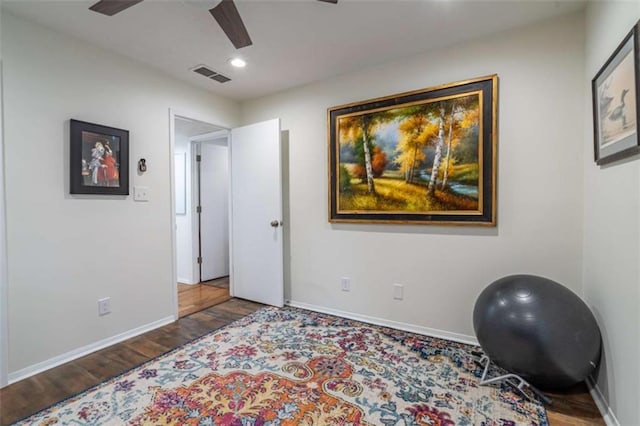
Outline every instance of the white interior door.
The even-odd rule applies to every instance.
[[[218,142],[200,142],[200,196],[201,214],[200,223],[201,265],[201,281],[206,281],[229,275],[229,223],[228,219],[229,205],[229,169],[228,165],[229,159],[226,138]]]
[[[279,118],[243,127],[232,129],[230,145],[231,163],[232,243],[232,272],[231,276],[233,296],[276,306],[283,306],[284,300],[283,267],[282,192],[280,123]]]

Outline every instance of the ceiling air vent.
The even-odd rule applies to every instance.
[[[224,83],[230,81],[231,79],[221,74],[217,74],[210,77],[212,79],[217,81],[221,83]]]
[[[210,69],[210,68],[204,65],[199,65],[191,69],[191,70],[203,76],[214,80],[220,83],[225,83],[232,80],[230,78]]]

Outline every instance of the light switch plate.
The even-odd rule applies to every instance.
[[[134,186],[134,201],[149,201],[149,187],[141,186]]]

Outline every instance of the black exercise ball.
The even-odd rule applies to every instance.
[[[595,318],[585,303],[569,289],[549,279],[530,275],[514,275],[499,279],[485,288],[479,296],[474,307],[473,320],[476,336],[484,352],[495,364],[511,373],[517,374],[530,383],[542,389],[557,389],[569,387],[584,380],[598,366],[601,350],[601,335]]]

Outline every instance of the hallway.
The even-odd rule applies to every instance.
[[[207,281],[203,283],[191,285],[178,283],[179,316],[180,318],[224,302],[230,299],[229,290],[229,277],[223,277],[218,279]]]

